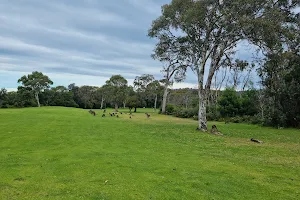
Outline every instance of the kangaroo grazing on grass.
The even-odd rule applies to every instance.
[[[92,110],[88,110],[90,111],[88,112],[94,116],[96,115],[96,112]]]

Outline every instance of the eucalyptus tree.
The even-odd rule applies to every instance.
[[[144,74],[140,76],[136,76],[136,77],[133,84],[134,85],[134,89],[138,92],[145,92],[146,89],[148,84],[154,81],[155,79],[153,75],[149,74]]]
[[[185,51],[185,40],[178,39],[168,32],[164,33],[164,32],[158,34],[154,34],[153,30],[149,30],[149,37],[158,37],[159,41],[156,46],[152,55],[152,59],[158,60],[163,63],[163,69],[160,71],[163,75],[163,79],[159,81],[164,85],[163,99],[162,104],[162,113],[165,114],[166,112],[167,99],[169,92],[169,87],[173,85],[174,81],[179,83],[185,79],[185,74],[187,67],[187,61],[184,59],[186,58],[183,52]]]
[[[154,76],[150,74],[144,74],[140,76],[136,76],[136,77],[133,83],[134,88],[133,88],[136,92],[136,97],[138,104],[136,105],[143,106],[147,106],[147,102],[146,104],[147,98],[147,86],[155,80]]]
[[[107,85],[103,85],[102,87],[98,88],[97,89],[95,93],[95,97],[97,102],[99,103],[100,101],[100,109],[103,109],[104,108],[104,104],[108,99],[110,91],[110,87]]]
[[[162,95],[161,94],[163,90],[163,88],[158,80],[154,80],[154,81],[148,84],[146,89],[147,93],[147,95],[148,95],[150,99],[154,99],[154,107],[153,107],[156,112],[157,107],[158,97]]]
[[[114,106],[115,107],[115,111],[118,111],[118,107],[124,102],[126,98],[127,87],[128,82],[123,76],[119,75],[113,75],[110,79],[106,81],[105,88],[106,86],[109,91],[109,93],[108,95],[109,99]]]
[[[162,6],[162,15],[154,21],[149,31],[149,36],[157,38],[159,40],[158,44],[171,45],[177,51],[172,51],[183,64],[189,66],[196,75],[198,82],[199,110],[198,116],[199,122],[198,130],[207,131],[206,108],[208,95],[210,91],[212,80],[216,72],[224,62],[230,58],[235,53],[237,44],[243,40],[247,40],[260,47],[264,50],[266,46],[268,49],[282,46],[281,36],[276,32],[283,33],[285,23],[289,20],[289,11],[299,3],[299,0],[293,1],[273,0],[269,1],[261,0],[244,0],[228,1],[222,0],[218,1],[214,0],[172,0],[172,3]],[[163,48],[162,51],[168,52],[169,48]],[[275,16],[277,20],[273,20]]]
[[[166,35],[181,46],[185,47],[176,52],[180,60],[184,59],[184,60],[197,76],[198,82],[199,110],[198,118],[199,120],[199,130],[207,131],[206,109],[207,99],[213,77],[220,64],[221,60],[226,53],[231,53],[236,44],[242,37],[241,31],[233,25],[234,19],[230,12],[230,6],[225,5],[223,2],[213,1],[173,0],[170,4],[163,6],[163,12],[161,17],[154,21],[149,32],[149,36],[161,38],[162,35]],[[205,74],[208,70],[207,78],[205,81]],[[210,64],[208,61],[210,58]]]
[[[30,88],[34,93],[35,98],[37,102],[38,107],[40,107],[39,97],[39,93],[43,91],[45,89],[49,88],[53,83],[49,78],[49,77],[40,72],[35,71],[31,74],[22,76],[18,81],[18,83],[22,83],[23,86],[27,88]]]
[[[85,109],[90,109],[94,107],[95,103],[95,94],[97,90],[97,87],[85,85],[80,87],[79,86],[78,93],[80,106]]]

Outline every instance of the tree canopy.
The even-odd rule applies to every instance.
[[[40,72],[35,71],[31,74],[22,76],[18,81],[18,83],[22,83],[23,86],[27,88],[30,88],[34,93],[38,106],[39,108],[40,106],[39,97],[39,93],[45,89],[49,88],[53,83],[49,78],[49,77]]]
[[[246,40],[258,46],[264,50],[277,49],[283,48],[285,42],[283,38],[290,33],[286,25],[295,22],[295,17],[291,10],[299,5],[299,1],[270,1],[260,0],[256,1],[240,0],[235,1],[193,0],[172,0],[171,3],[167,4],[162,7],[162,15],[154,21],[149,31],[149,36],[157,38],[159,41],[154,51],[156,56],[166,55],[169,60],[173,57],[175,57],[194,71],[198,80],[199,106],[199,129],[206,131],[207,129],[206,110],[208,94],[211,87],[212,80],[217,70],[225,63],[230,63],[235,52],[237,44],[242,40]],[[271,20],[275,18],[278,20]]]

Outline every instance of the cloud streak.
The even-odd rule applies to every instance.
[[[40,71],[50,76],[57,85],[65,85],[74,82],[80,85],[101,85],[113,75],[120,74],[132,82],[135,77],[147,73],[152,74],[157,78],[161,78],[161,64],[150,57],[156,42],[147,37],[147,32],[153,20],[159,16],[161,11],[161,5],[166,4],[170,0],[129,0],[125,1],[115,0],[108,1],[104,0],[53,0],[49,1],[33,0],[0,1],[0,87],[14,88],[18,86],[17,81],[20,76],[35,71]],[[187,84],[176,84],[175,87],[195,85],[195,76],[189,72]]]
[[[41,71],[45,73],[51,73],[51,75],[72,74],[80,79],[82,84],[85,82],[92,83],[88,80],[97,75],[103,79],[108,79],[111,75],[120,74],[128,79],[132,79],[136,76],[145,73],[151,73],[160,77],[160,63],[152,60],[150,55],[154,46],[153,42],[148,39],[146,35],[152,19],[159,13],[158,9],[160,4],[150,0],[121,2],[116,0],[111,1],[79,0],[70,1],[62,0],[45,1],[33,0],[21,1],[23,0],[15,0],[1,2],[0,11],[0,68],[2,75],[0,81],[0,87],[17,87],[16,80],[10,80],[11,72],[16,73],[29,73],[35,70]],[[97,85],[100,81],[96,81],[93,85]]]

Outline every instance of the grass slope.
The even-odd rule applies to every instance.
[[[217,123],[218,128],[226,135],[222,137],[196,132],[197,121],[152,114],[150,119],[146,118],[144,112],[152,110],[139,109],[140,113],[135,113],[131,120],[128,115],[122,114],[119,118],[111,117],[92,116],[85,110],[71,108],[45,107],[43,108],[9,109],[0,109],[0,199],[4,200],[9,199],[271,199],[300,199],[300,131],[293,129],[278,130],[274,129],[242,124],[229,124]],[[252,137],[263,140],[265,144],[257,144],[248,141]]]

